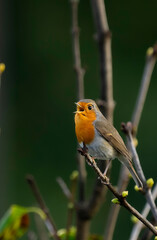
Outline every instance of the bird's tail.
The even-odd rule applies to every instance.
[[[136,172],[132,164],[128,159],[124,158],[119,160],[127,167],[131,174],[135,182],[138,187],[139,188],[143,188],[143,185]]]

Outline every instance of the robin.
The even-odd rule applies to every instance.
[[[77,111],[75,113],[75,130],[78,142],[83,149],[88,149],[89,154],[94,158],[102,160],[109,160],[109,164],[107,166],[105,170],[104,175],[106,175],[111,160],[118,158],[118,160],[128,168],[135,182],[138,187],[142,187],[142,184],[133,167],[130,153],[128,151],[121,137],[118,132],[114,127],[103,115],[94,101],[90,99],[83,99],[76,103],[77,107]]]

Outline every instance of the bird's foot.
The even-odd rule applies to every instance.
[[[79,148],[77,149],[80,154],[84,156],[88,153],[88,149],[85,144],[83,144],[83,148]]]
[[[91,157],[92,161],[92,163],[88,161],[87,162],[89,166],[93,166],[94,162],[95,162],[95,158],[93,157]]]
[[[107,164],[106,167],[106,168],[103,174],[105,178],[106,176],[111,162],[111,159],[110,159]]]
[[[83,156],[85,156],[87,153],[87,151],[82,148],[79,148],[77,149],[79,153]]]
[[[103,179],[102,177],[98,177],[99,181],[100,180],[102,184],[107,185],[109,184],[109,178],[105,175],[103,173]]]

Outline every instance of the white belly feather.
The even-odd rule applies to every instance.
[[[110,144],[102,137],[101,137],[97,131],[95,131],[95,137],[93,141],[94,142],[90,142],[92,143],[86,145],[86,146],[88,149],[89,154],[93,157],[97,159],[104,160],[108,160],[116,158],[117,153],[116,152]],[[83,143],[81,141],[80,146],[83,147]]]

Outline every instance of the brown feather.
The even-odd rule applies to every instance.
[[[100,117],[99,115],[99,120],[96,120],[94,123],[96,128],[99,133],[105,140],[109,142],[112,147],[119,153],[130,161],[131,161],[131,156],[126,147],[122,139],[117,130],[113,127],[108,120],[101,115]]]

